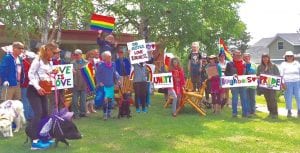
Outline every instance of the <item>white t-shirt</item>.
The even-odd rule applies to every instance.
[[[30,79],[29,84],[32,85],[38,90],[42,87],[39,86],[39,80],[44,80],[51,81],[51,73],[53,68],[51,64],[50,63],[46,64],[38,57],[33,60],[28,73],[29,81]]]
[[[281,63],[280,68],[281,75],[283,76],[283,81],[286,82],[295,82],[300,81],[300,65],[298,61],[295,61],[291,63],[285,62]]]

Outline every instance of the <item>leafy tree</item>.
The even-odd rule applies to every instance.
[[[195,41],[199,41],[204,45],[206,52],[211,53],[217,52],[217,48],[218,38],[221,37],[225,40],[232,37],[239,39],[241,39],[246,28],[244,23],[240,21],[237,11],[238,5],[243,0],[191,0],[187,1],[177,0],[166,0],[162,1],[156,0],[120,0],[112,2],[108,1],[104,2],[99,0],[99,5],[96,9],[101,12],[107,12],[113,15],[117,18],[116,29],[117,31],[121,32],[125,30],[137,33],[140,37],[149,41],[153,41],[160,42],[164,46],[175,48],[174,52],[182,57],[182,56],[186,56],[187,46],[190,46],[191,42]]]
[[[56,39],[58,43],[60,40],[60,33],[61,29],[85,29],[89,20],[90,14],[94,11],[94,7],[91,1],[87,0],[67,0],[69,1],[60,0],[1,0],[0,11],[0,22],[4,23],[9,36],[15,37],[19,39],[19,41],[24,41],[28,43],[31,37],[40,38],[41,42],[45,43]]]

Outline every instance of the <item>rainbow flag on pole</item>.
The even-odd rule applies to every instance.
[[[219,38],[219,53],[221,53],[225,54],[226,59],[230,61],[232,61],[232,56],[229,50],[228,49],[228,48],[225,43],[223,39]]]
[[[96,14],[92,14],[91,19],[90,28],[93,30],[102,30],[106,32],[111,33],[113,31],[115,24],[115,19],[114,17],[104,16]]]
[[[94,78],[93,65],[92,63],[88,63],[87,65],[81,68],[81,72],[83,77],[87,84],[88,90],[91,91],[95,91],[96,87],[95,81]]]

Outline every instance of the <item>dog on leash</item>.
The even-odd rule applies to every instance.
[[[119,109],[118,118],[122,117],[127,116],[127,118],[130,118],[131,117],[130,112],[130,94],[128,93],[123,93],[122,98],[120,101],[119,105]]]
[[[18,100],[7,100],[0,104],[0,131],[4,137],[13,137],[13,133],[14,132],[18,132],[22,126],[22,125],[26,123],[26,121],[24,115],[24,111],[22,102]],[[12,133],[12,125],[13,121],[16,125],[16,127],[15,129]]]

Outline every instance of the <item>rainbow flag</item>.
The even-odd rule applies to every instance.
[[[83,77],[87,84],[88,90],[91,91],[95,91],[96,87],[95,81],[94,78],[93,65],[92,63],[88,63],[88,64],[80,69]]]
[[[228,49],[228,48],[225,43],[223,39],[219,38],[219,53],[224,53],[227,60],[232,61],[232,56],[229,50]]]
[[[115,24],[115,19],[114,17],[104,16],[96,14],[92,14],[91,19],[90,28],[93,30],[102,30],[106,32],[111,33],[113,31]]]

